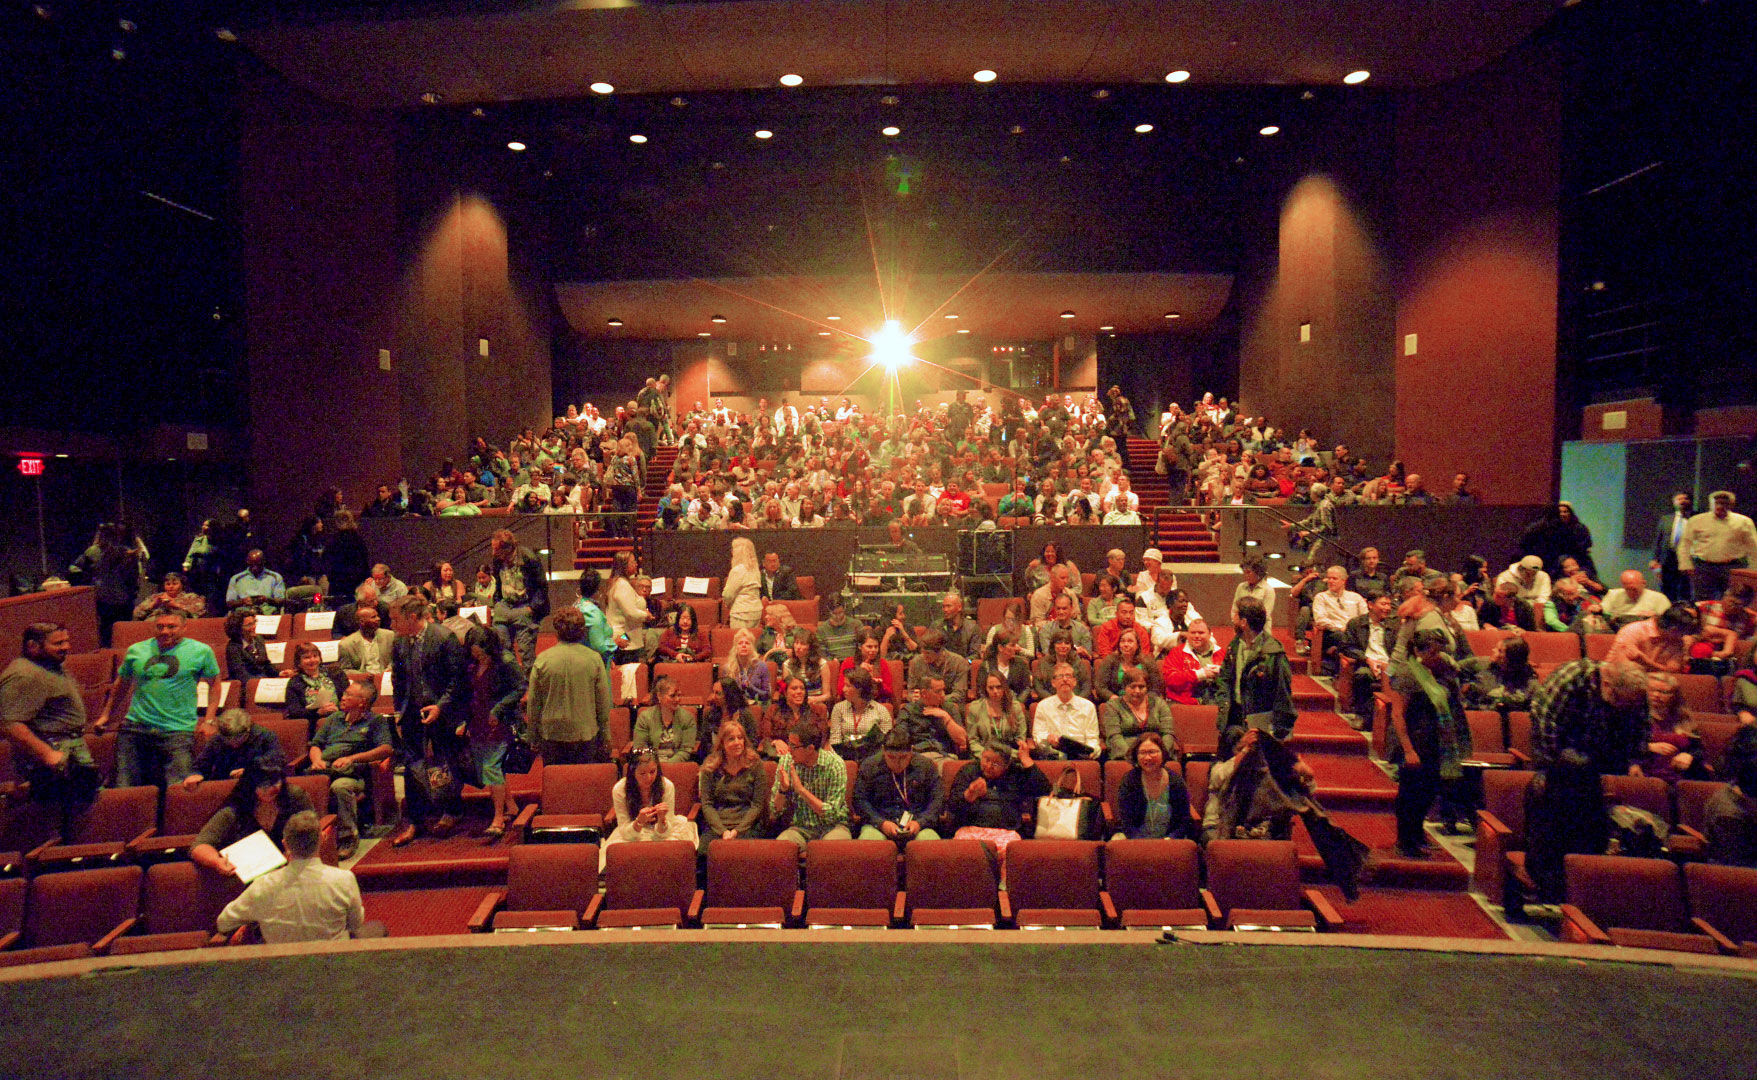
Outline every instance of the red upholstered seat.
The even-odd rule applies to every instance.
[[[797,924],[801,919],[805,893],[798,889],[799,849],[788,840],[717,840],[710,842],[707,859],[707,885],[701,918],[703,925],[758,924],[779,926]]]
[[[974,840],[943,840],[938,842],[912,843],[905,848],[905,869],[907,888],[901,899],[912,926],[995,926],[998,890],[994,860],[984,843]]]
[[[1669,825],[1675,820],[1670,790],[1665,781],[1655,777],[1642,777],[1606,775],[1601,778],[1601,787],[1607,803],[1632,807],[1654,814]]]
[[[1501,768],[1518,766],[1526,763],[1522,756],[1509,753],[1506,749],[1501,715],[1497,712],[1484,710],[1468,710],[1466,716],[1471,733],[1472,745],[1470,760],[1487,766]]]
[[[28,882],[20,877],[0,879],[0,951],[12,948],[22,937]]]
[[[31,881],[20,943],[25,947],[18,951],[0,952],[0,966],[87,957],[106,949],[114,939],[131,929],[138,915],[143,872],[139,866],[121,866],[41,875]]]
[[[1547,632],[1541,631],[1522,634],[1528,644],[1530,662],[1534,665],[1558,666],[1581,658],[1583,654],[1579,635],[1569,632]]]
[[[654,679],[670,677],[675,683],[683,704],[693,707],[700,707],[708,702],[714,681],[713,663],[703,661],[690,663],[661,663],[654,665]],[[645,700],[644,693],[641,700]]]
[[[1706,850],[1706,838],[1703,832],[1708,802],[1725,784],[1713,781],[1683,780],[1678,783],[1675,793],[1677,814],[1673,832],[1668,841],[1668,849],[1675,854],[1687,857],[1698,857]]]
[[[695,845],[680,840],[614,844],[606,851],[604,878],[606,892],[593,896],[585,916],[585,923],[602,929],[659,926],[682,926],[695,921],[701,913],[702,893],[695,888]]]
[[[156,830],[158,789],[152,786],[102,789],[75,835],[46,842],[28,854],[28,858],[35,871],[83,869],[120,862],[125,856],[130,842],[144,839]]]
[[[1477,814],[1475,857],[1473,884],[1477,890],[1497,901],[1503,898],[1510,869],[1507,857],[1524,851],[1525,794],[1535,774],[1530,772],[1502,770],[1483,773],[1483,807]]]
[[[232,793],[236,781],[230,779],[204,780],[193,789],[185,789],[181,784],[171,786],[165,793],[162,828],[152,835],[129,843],[130,852],[140,858],[168,857],[184,854],[193,844],[195,836]]]
[[[470,919],[467,927],[473,932],[492,931],[577,930],[582,926],[582,916],[597,898],[599,846],[591,843],[561,843],[534,845],[515,845],[508,850],[507,887],[489,892]]]
[[[1201,894],[1199,849],[1193,841],[1178,839],[1152,840],[1110,840],[1104,848],[1106,890],[1099,895],[1107,917],[1122,928],[1170,927],[1206,928],[1211,920]]]
[[[1207,905],[1223,919],[1226,929],[1277,930],[1339,929],[1343,921],[1318,891],[1300,887],[1297,850],[1291,841],[1255,840],[1214,840],[1206,849],[1208,872]]]
[[[117,938],[107,951],[111,955],[117,955],[198,948],[222,943],[224,939],[214,928],[219,914],[230,901],[243,892],[243,885],[232,875],[223,876],[186,861],[163,862],[146,868],[138,934],[133,933]]]
[[[542,771],[539,802],[524,807],[515,820],[514,827],[525,831],[527,840],[576,839],[586,830],[600,830],[612,816],[612,790],[618,778],[616,765],[600,763],[576,765],[545,765]]]
[[[999,896],[1002,920],[1014,922],[1019,928],[1056,926],[1100,928],[1101,924],[1099,852],[1101,845],[1089,840],[1024,840],[1007,847],[1007,890]]]
[[[695,762],[668,762],[661,765],[662,776],[673,783],[675,790],[674,813],[693,820],[698,816],[699,787],[698,783],[699,767]]]
[[[1696,952],[1719,952],[1719,946],[1709,934],[1697,933],[1689,920],[1682,877],[1677,865],[1668,860],[1570,854],[1565,856],[1566,892],[1562,938],[1567,941]]]
[[[1217,707],[1210,705],[1192,705],[1172,703],[1170,707],[1174,733],[1181,753],[1186,756],[1212,757],[1218,752],[1219,740]]]
[[[1691,862],[1684,867],[1687,896],[1696,929],[1716,939],[1723,952],[1736,952],[1744,945],[1757,942],[1757,869]]]
[[[1720,713],[1724,711],[1723,706],[1721,682],[1718,676],[1681,674],[1676,676],[1683,705],[1693,713]]]
[[[854,840],[818,840],[808,843],[805,860],[807,906],[805,920],[807,926],[844,926],[887,927],[894,918],[900,922],[903,913],[898,902],[896,849],[893,844]]]

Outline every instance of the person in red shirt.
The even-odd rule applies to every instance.
[[[1123,595],[1118,600],[1115,617],[1094,629],[1094,653],[1099,659],[1107,656],[1116,649],[1118,639],[1126,633],[1132,633],[1136,635],[1141,647],[1142,657],[1152,657],[1153,649],[1149,628],[1135,620],[1135,605],[1133,599]]]
[[[971,507],[971,496],[960,489],[958,481],[954,479],[948,479],[945,489],[938,499],[937,512],[941,517],[963,517],[968,515]]]
[[[1167,701],[1191,705],[1204,703],[1204,696],[1210,689],[1222,658],[1213,643],[1211,633],[1205,621],[1198,619],[1190,622],[1182,640],[1168,651],[1162,663],[1162,688]]]

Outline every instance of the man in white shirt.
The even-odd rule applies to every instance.
[[[217,927],[223,934],[254,922],[267,944],[347,940],[351,937],[385,937],[383,923],[365,923],[363,905],[357,881],[352,871],[326,866],[317,858],[321,835],[318,816],[312,811],[302,811],[289,817],[282,834],[289,864],[255,880],[218,917]]]
[[[1160,571],[1164,557],[1158,548],[1147,548],[1142,555],[1143,569],[1137,574],[1132,586],[1126,590],[1136,595],[1153,591],[1157,588]],[[1175,587],[1175,576],[1172,581]]]
[[[1710,511],[1694,515],[1688,520],[1677,553],[1679,569],[1690,578],[1692,600],[1699,602],[1718,600],[1726,593],[1732,569],[1746,567],[1757,554],[1757,528],[1750,517],[1732,512],[1736,500],[1732,491],[1712,492]]]
[[[1042,759],[1059,759],[1071,756],[1057,744],[1065,738],[1088,748],[1091,754],[1074,756],[1098,757],[1100,735],[1096,706],[1089,700],[1075,695],[1077,678],[1072,666],[1064,663],[1056,666],[1051,680],[1057,694],[1039,702],[1035,710],[1033,723],[1034,755]]]
[[[1518,597],[1532,605],[1534,609],[1549,599],[1552,589],[1550,576],[1542,568],[1544,561],[1537,555],[1526,555],[1497,577],[1496,583],[1509,582],[1516,587]]]
[[[387,604],[391,603],[408,593],[407,585],[395,578],[387,564],[379,563],[372,568],[371,579],[378,590],[378,599]]]
[[[1601,609],[1604,616],[1616,627],[1628,622],[1638,621],[1661,614],[1671,606],[1671,602],[1663,592],[1647,589],[1644,575],[1638,570],[1626,570],[1620,576],[1619,583],[1621,588],[1611,591],[1604,597]]]
[[[1313,623],[1323,631],[1321,656],[1327,658],[1331,649],[1338,646],[1350,620],[1367,613],[1367,604],[1359,594],[1347,589],[1348,577],[1346,569],[1339,565],[1332,565],[1325,571],[1325,589],[1313,598],[1312,611]]]

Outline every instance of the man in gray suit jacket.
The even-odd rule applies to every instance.
[[[391,668],[396,634],[392,631],[382,627],[376,605],[363,603],[356,606],[357,630],[343,638],[338,646],[338,661],[349,675],[377,675]]]

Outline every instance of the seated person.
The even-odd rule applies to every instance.
[[[958,700],[949,696],[943,679],[934,674],[920,690],[914,691],[898,711],[891,734],[902,731],[912,752],[936,766],[940,761],[957,755],[959,748],[967,744],[968,736],[958,716]]]
[[[221,875],[233,875],[237,869],[220,851],[258,831],[264,831],[279,845],[288,819],[298,812],[315,810],[310,799],[303,790],[287,783],[283,768],[251,766],[246,768],[227,801],[202,828],[189,852],[191,862]]]
[[[966,744],[959,749],[968,754],[978,753],[985,747],[997,747],[1009,754],[1017,752],[1031,737],[1023,708],[999,676],[984,678],[983,695],[970,704],[965,717]]]
[[[821,733],[807,723],[796,723],[787,733],[788,754],[780,760],[771,791],[769,809],[771,823],[779,829],[778,838],[792,841],[803,851],[812,839],[849,839],[846,766],[841,758],[821,751]]]
[[[390,669],[395,638],[394,632],[382,626],[382,614],[377,602],[356,604],[353,609],[355,629],[343,637],[338,647],[338,662],[350,676],[379,674]]]
[[[194,763],[194,770],[182,782],[185,789],[193,789],[205,779],[220,780],[239,777],[249,768],[278,770],[284,768],[288,760],[276,734],[255,724],[245,710],[233,708],[222,712],[216,719],[217,734],[207,741]]]
[[[324,665],[318,647],[313,642],[301,641],[291,645],[293,674],[288,680],[285,698],[285,715],[291,719],[303,719],[313,723],[335,711],[350,679],[340,665]]]
[[[1053,682],[1054,669],[1059,665],[1068,664],[1074,668],[1076,676],[1076,694],[1081,697],[1093,697],[1093,670],[1090,661],[1078,651],[1076,644],[1069,634],[1056,630],[1044,639],[1045,645],[1031,668],[1031,700],[1040,700],[1055,693]]]
[[[767,814],[770,781],[757,750],[739,721],[730,719],[720,724],[713,745],[698,774],[698,791],[701,825],[698,849],[704,856],[713,839],[729,840],[761,837]]]
[[[1034,711],[1032,734],[1036,756],[1049,760],[1068,758],[1096,758],[1101,750],[1097,710],[1093,702],[1075,695],[1076,679],[1072,665],[1057,665],[1053,678],[1056,694],[1039,702]]]
[[[1167,702],[1190,705],[1207,703],[1213,696],[1214,686],[1213,681],[1219,670],[1222,654],[1215,645],[1207,621],[1198,618],[1190,622],[1180,642],[1169,649],[1161,663],[1161,685]]]
[[[357,880],[351,871],[327,866],[317,858],[322,836],[318,816],[312,809],[293,814],[284,825],[283,836],[288,864],[255,880],[218,915],[217,928],[224,934],[251,923],[256,924],[264,942],[272,945],[313,941],[333,941],[386,936],[383,923],[365,923],[363,904]]]
[[[1500,640],[1489,658],[1471,657],[1459,665],[1465,680],[1461,691],[1468,708],[1514,711],[1526,711],[1542,680],[1529,661],[1529,644],[1521,635],[1511,635]]]
[[[1607,658],[1607,662],[1630,662],[1647,671],[1684,672],[1688,667],[1689,649],[1701,627],[1695,608],[1688,605],[1678,605],[1668,609],[1659,616],[1627,624],[1618,631]]]
[[[827,736],[829,731],[829,712],[823,704],[809,700],[806,685],[801,678],[795,677],[784,680],[782,698],[769,706],[763,713],[754,738],[755,748],[761,756],[777,760],[786,754],[786,732],[796,722],[807,721]]]
[[[1070,593],[1065,592],[1052,601],[1051,617],[1038,623],[1033,629],[1039,656],[1048,648],[1049,639],[1059,632],[1067,634],[1076,651],[1090,660],[1092,641],[1091,631],[1078,617],[1078,600]]]
[[[1146,732],[1156,733],[1164,739],[1175,742],[1172,719],[1169,706],[1161,696],[1148,693],[1146,674],[1138,669],[1132,669],[1124,675],[1124,688],[1122,693],[1109,699],[1098,712],[1105,760],[1124,760],[1136,739]]]
[[[1099,661],[1093,675],[1092,685],[1094,701],[1101,704],[1122,691],[1125,674],[1131,670],[1142,670],[1147,676],[1149,689],[1157,692],[1160,687],[1160,670],[1147,651],[1143,648],[1137,635],[1127,634],[1118,639],[1118,648]]]
[[[1709,771],[1703,757],[1701,740],[1696,733],[1696,726],[1683,706],[1677,679],[1667,672],[1650,672],[1647,679],[1647,697],[1650,727],[1644,747],[1646,752],[1640,762],[1641,774],[1661,779],[1672,785],[1683,779],[1708,779]]]
[[[1037,799],[1050,793],[1052,785],[1032,761],[1030,743],[1026,742],[1017,757],[993,745],[982,746],[977,760],[965,764],[954,778],[946,805],[955,838],[984,840],[994,844],[1003,855],[1008,844],[1019,839],[1033,824]]]
[[[330,794],[336,810],[338,859],[350,858],[358,846],[358,803],[370,782],[370,765],[391,756],[393,751],[389,717],[370,711],[378,695],[376,684],[367,681],[351,682],[342,695],[339,708],[318,726],[309,751],[309,767],[312,772],[327,774],[330,779]]]
[[[1537,631],[1535,612],[1531,603],[1520,597],[1517,583],[1506,580],[1497,580],[1493,594],[1483,605],[1479,613],[1479,620],[1482,627],[1491,628],[1518,629],[1528,631]]]
[[[228,678],[236,680],[275,677],[281,673],[269,660],[265,640],[256,633],[256,612],[246,607],[233,611],[227,618],[224,629],[227,637],[226,656]]]
[[[699,741],[696,711],[681,704],[681,694],[672,678],[664,675],[653,686],[654,704],[640,710],[633,725],[631,746],[634,750],[651,749],[657,753],[662,763],[681,763],[695,760]]]
[[[1757,867],[1757,796],[1748,793],[1757,791],[1757,757],[1741,760],[1738,770],[1730,777],[1731,782],[1710,798],[1705,810],[1706,857],[1713,862],[1736,866]]]
[[[601,847],[601,871],[606,862],[609,849],[618,843],[670,840],[687,842],[694,847],[698,842],[696,823],[675,813],[676,799],[675,785],[662,773],[657,752],[649,747],[630,752],[623,776],[612,788],[612,803],[617,823],[615,829],[603,839]]]
[[[843,698],[830,713],[828,744],[835,753],[846,760],[861,761],[878,746],[882,737],[892,727],[892,715],[884,706],[873,700],[874,686],[871,676],[863,669],[853,669],[843,679]]]
[[[1004,632],[992,639],[979,670],[979,677],[985,679],[990,674],[998,674],[1003,678],[1016,697],[1023,698],[1030,695],[1032,686],[1031,673],[1027,658],[1023,655],[1019,642],[1011,634]]]
[[[162,589],[137,605],[133,611],[135,621],[147,621],[160,610],[175,609],[183,611],[188,618],[202,618],[206,612],[206,601],[203,595],[187,590],[185,578],[180,573],[172,572],[165,575]]]
[[[920,653],[908,662],[904,689],[911,691],[920,690],[932,676],[942,678],[949,693],[958,698],[966,698],[970,674],[970,658],[957,655],[946,650],[944,634],[938,628],[928,628],[919,637]]]
[[[1192,838],[1198,829],[1191,813],[1190,797],[1181,775],[1170,765],[1174,756],[1164,738],[1157,731],[1144,731],[1129,746],[1126,759],[1134,766],[1120,781],[1116,801],[1119,830],[1111,839]]]
[[[944,808],[939,769],[933,761],[913,751],[909,733],[899,726],[886,735],[881,750],[860,764],[853,794],[853,808],[863,821],[859,838],[863,840],[892,840],[900,846],[915,840],[939,840],[936,829]],[[935,680],[941,694],[944,688]]]
[[[1603,613],[1615,628],[1661,614],[1671,606],[1669,598],[1661,591],[1649,589],[1644,575],[1639,570],[1626,570],[1619,577],[1620,588],[1606,593],[1602,602]]]

